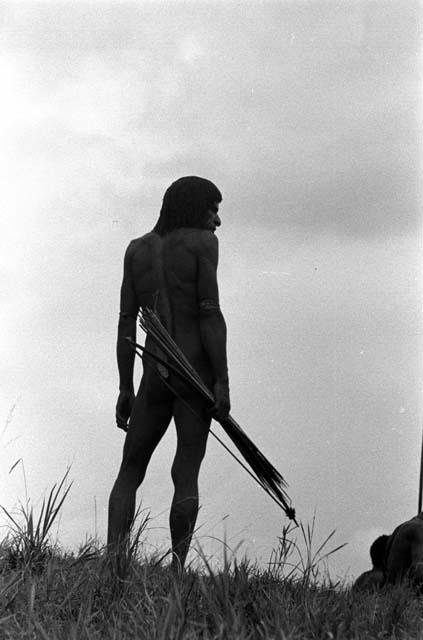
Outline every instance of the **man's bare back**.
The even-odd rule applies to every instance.
[[[126,338],[136,336],[136,319],[140,306],[153,308],[174,339],[203,379],[215,393],[214,415],[220,418],[228,414],[230,409],[226,349],[226,326],[220,309],[217,280],[218,244],[214,231],[220,224],[218,209],[221,195],[213,184],[199,178],[185,178],[173,183],[166,193],[159,221],[153,231],[131,242],[125,254],[118,333],[117,355],[120,378],[120,390],[116,410],[117,426],[127,431],[122,464],[110,498],[108,547],[114,549],[125,540],[134,514],[136,489],[142,481],[151,456],[173,417],[179,439],[171,473],[176,488],[170,515],[174,568],[179,571],[184,564],[198,510],[198,474],[205,451],[211,416],[198,403],[193,413],[183,400],[188,398],[190,405],[196,405],[192,392],[175,379],[163,380],[155,364],[146,361],[139,391],[135,397],[133,386],[133,372],[134,354]],[[158,348],[147,338],[147,347],[153,351]],[[178,394],[171,392],[177,386]]]
[[[183,228],[172,232],[163,238],[152,232],[132,242],[130,246],[132,257],[132,275],[138,307],[149,307],[155,310],[171,335],[200,374],[211,382],[211,369],[209,357],[202,338],[199,317],[199,304],[205,300],[218,302],[217,280],[213,276],[216,266],[218,245],[217,239],[211,231]]]
[[[386,558],[386,579],[388,583],[395,583],[407,577],[417,584],[423,587],[423,513],[422,513],[401,524],[396,528],[387,541]]]

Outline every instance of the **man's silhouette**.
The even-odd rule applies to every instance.
[[[410,580],[416,587],[423,587],[423,512],[398,526],[391,535],[382,535],[374,541],[370,549],[373,569],[362,574],[354,584],[354,590],[365,590],[377,588],[387,584],[394,584],[406,579]]]
[[[152,454],[173,417],[177,434],[177,448],[171,471],[174,488],[174,495],[170,513],[170,526],[173,554],[172,568],[179,573],[184,566],[198,512],[198,478],[201,462],[205,453],[211,418],[200,399],[184,383],[149,359],[143,360],[143,374],[138,392],[135,397],[133,382],[134,351],[125,337],[135,338],[137,317],[140,306],[153,308],[168,331],[216,397],[211,413],[218,418],[227,417],[230,407],[226,344],[226,325],[220,309],[217,279],[218,241],[214,233],[221,223],[218,212],[221,195],[216,186],[208,180],[197,177],[185,177],[174,182],[165,193],[158,222],[152,231],[130,243],[125,255],[118,330],[117,355],[120,382],[116,413],[117,426],[127,431],[121,467],[110,496],[108,539],[109,550],[116,550],[125,543],[135,510],[136,491],[143,480]],[[147,336],[146,348],[165,357]],[[194,408],[195,414],[186,404]]]

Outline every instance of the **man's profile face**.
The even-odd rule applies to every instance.
[[[205,229],[210,230],[213,232],[215,231],[217,227],[221,225],[221,221],[218,214],[219,208],[219,202],[215,202],[208,210],[206,216]]]

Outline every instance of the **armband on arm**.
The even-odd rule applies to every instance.
[[[204,300],[199,303],[199,311],[201,316],[208,316],[220,312],[220,307],[219,303],[214,300]]]
[[[119,319],[121,320],[125,320],[129,319],[136,320],[136,317],[132,316],[134,315],[126,311],[120,311],[119,314]]]

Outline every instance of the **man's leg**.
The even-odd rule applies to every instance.
[[[179,400],[175,400],[174,416],[177,433],[177,448],[171,472],[175,490],[170,515],[170,526],[172,542],[173,555],[172,568],[178,575],[183,569],[190,544],[198,512],[198,477],[201,463],[205,453],[211,419],[196,417],[190,409]],[[201,409],[196,410],[200,416]]]
[[[117,550],[120,544],[124,544],[134,516],[136,500],[136,491],[144,478],[147,467],[153,452],[166,430],[172,417],[172,406],[173,400],[158,378],[148,381],[144,380],[141,384],[132,412],[124,446],[122,463],[110,496],[109,503],[108,544],[110,550]]]

